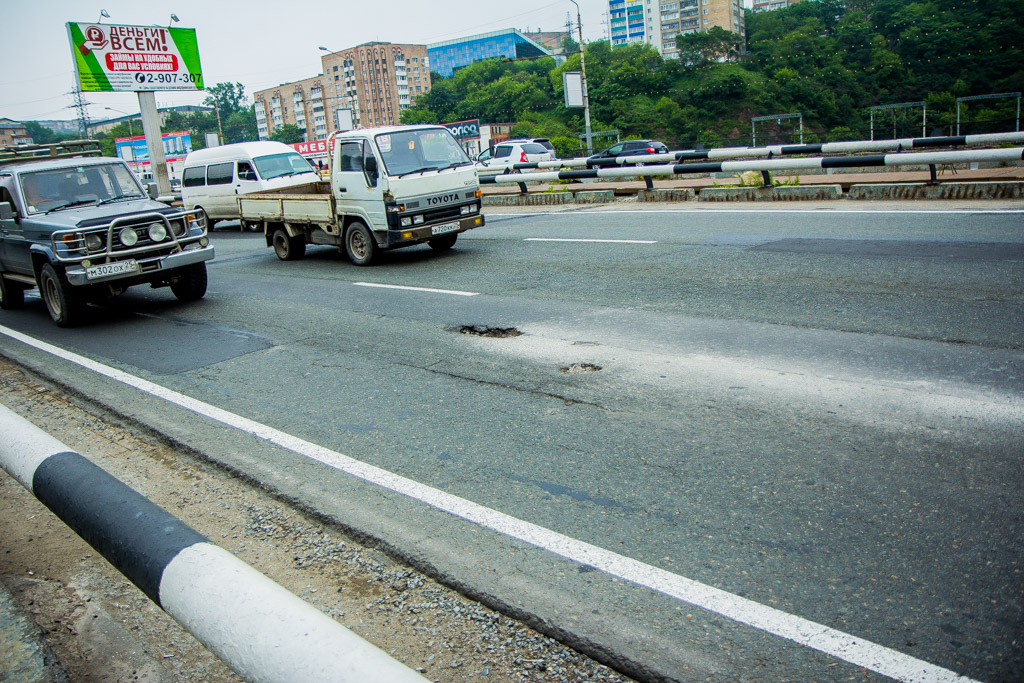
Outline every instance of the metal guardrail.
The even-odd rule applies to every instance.
[[[702,151],[690,150],[651,155],[627,156],[606,160],[576,159],[514,164],[514,173],[479,178],[481,184],[518,184],[523,194],[527,193],[526,182],[632,177],[644,177],[649,190],[653,188],[652,177],[663,175],[681,175],[760,171],[764,177],[765,185],[771,185],[770,171],[810,170],[869,167],[928,166],[931,172],[931,183],[937,183],[937,166],[942,164],[984,162],[1024,162],[1024,147],[907,153],[901,150],[968,145],[986,145],[1024,142],[1024,133],[1001,133],[984,135],[827,143],[749,148],[726,148]],[[852,152],[873,152],[895,150],[894,154],[864,154],[848,156],[785,158],[816,153],[848,155]],[[710,163],[663,163],[663,162],[708,161]],[[765,157],[761,159],[736,160],[746,157]],[[546,171],[540,169],[567,169]]]

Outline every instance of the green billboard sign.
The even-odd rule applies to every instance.
[[[82,91],[130,91],[203,90],[204,86],[195,29],[152,26],[135,26],[68,22],[67,27],[79,84]]]

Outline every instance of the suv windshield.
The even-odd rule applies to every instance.
[[[141,198],[146,196],[130,170],[122,162],[96,165],[86,165],[24,173],[19,178],[28,214],[43,213],[71,205]]]
[[[316,172],[306,159],[297,153],[286,152],[258,157],[253,159],[260,177],[266,180],[285,176]]]
[[[416,172],[449,168],[459,165],[472,163],[460,145],[446,129],[422,129],[377,135],[375,139],[388,175],[399,176]]]

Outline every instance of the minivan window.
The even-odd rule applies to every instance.
[[[207,174],[207,185],[213,185],[229,184],[233,181],[234,162],[225,162],[227,163],[212,164],[208,167]]]
[[[253,159],[260,177],[266,180],[281,177],[306,173],[317,173],[307,160],[297,153],[287,152],[257,157]]]
[[[253,181],[258,180],[256,173],[253,169],[249,162],[239,161],[238,163],[237,170],[238,180]]]
[[[197,166],[184,169],[182,180],[182,185],[185,187],[199,187],[205,185],[205,166]]]

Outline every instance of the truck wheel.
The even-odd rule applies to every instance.
[[[203,298],[207,290],[208,278],[205,263],[197,263],[179,269],[179,278],[169,286],[176,299],[183,301],[195,301]]]
[[[44,263],[39,275],[39,289],[52,319],[60,327],[72,327],[80,323],[85,313],[85,300],[70,284],[62,272],[58,272],[50,263]]]
[[[6,310],[19,309],[24,307],[24,286],[19,283],[10,281],[0,275],[0,308]]]
[[[446,235],[428,241],[429,246],[433,249],[439,251],[444,251],[452,248],[457,241],[458,233],[454,233]]]
[[[361,221],[354,221],[348,227],[345,238],[345,247],[347,255],[355,265],[362,266],[370,265],[376,256],[377,249],[375,241],[369,229]]]
[[[280,260],[285,261],[297,260],[304,256],[306,246],[304,237],[300,235],[295,237],[290,236],[284,228],[276,228],[272,236],[272,243],[276,254]]]

